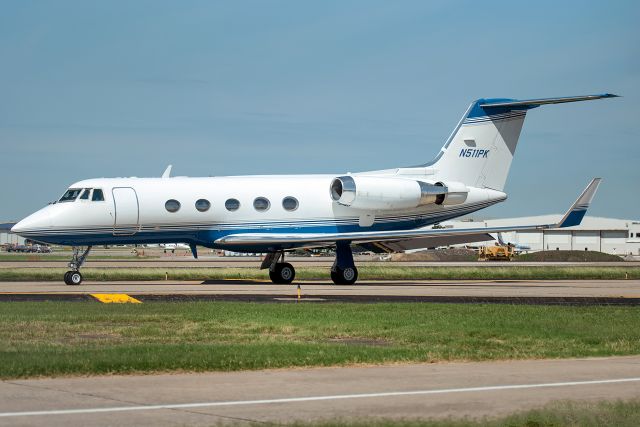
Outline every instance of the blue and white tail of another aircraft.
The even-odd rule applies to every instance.
[[[268,268],[274,283],[291,283],[296,275],[293,266],[283,261],[285,252],[293,249],[336,246],[337,257],[331,271],[332,280],[337,284],[351,284],[358,280],[350,245],[359,244],[378,251],[397,251],[487,240],[491,239],[490,233],[519,230],[568,227],[579,224],[596,192],[601,179],[595,178],[558,223],[511,227],[454,229],[428,229],[423,227],[468,214],[506,200],[504,188],[526,114],[530,110],[543,105],[616,97],[611,94],[524,100],[502,99],[480,99],[471,104],[433,161],[416,166],[341,175],[289,175],[194,178],[170,176],[170,166],[160,178],[104,178],[84,180],[73,184],[56,203],[48,205],[14,225],[12,231],[32,240],[74,246],[74,255],[64,279],[69,286],[82,283],[80,269],[92,245],[128,244],[187,243],[197,258],[196,245],[242,252],[267,252],[262,268]]]

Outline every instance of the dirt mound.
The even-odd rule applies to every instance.
[[[445,262],[456,262],[477,261],[477,254],[474,250],[459,248],[452,248],[450,249],[446,249],[428,250],[411,253],[403,253],[393,254],[391,258],[392,261],[422,261]]]
[[[610,262],[623,262],[624,260],[618,256],[595,251],[578,251],[556,250],[554,251],[543,251],[526,254],[522,254],[514,258],[513,261],[536,262]]]

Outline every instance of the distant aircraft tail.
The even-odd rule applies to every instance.
[[[473,102],[469,107],[436,158],[430,163],[423,165],[436,169],[437,178],[442,181],[453,181],[480,188],[488,188],[503,191],[527,111],[542,105],[592,100],[618,96],[611,94],[525,100],[503,99],[480,99]]]

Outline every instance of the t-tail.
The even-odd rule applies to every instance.
[[[460,182],[470,186],[503,191],[527,111],[545,104],[554,104],[610,98],[618,95],[608,94],[524,100],[504,99],[478,99],[471,104],[445,144],[434,160],[425,166],[435,169],[438,180]]]

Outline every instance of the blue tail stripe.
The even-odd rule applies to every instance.
[[[575,226],[580,224],[587,211],[586,209],[577,209],[572,211],[571,211],[565,220],[560,226],[560,228]]]

